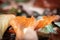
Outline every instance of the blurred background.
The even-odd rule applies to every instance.
[[[57,14],[58,13],[59,15],[60,11],[60,7],[59,3],[60,5],[60,0],[0,0],[0,10],[1,8],[0,12],[0,14],[3,10],[4,12],[13,10],[12,12],[16,11],[15,12],[14,15],[17,11],[18,13],[18,9],[20,12],[21,10],[25,12],[26,12],[26,15],[27,13],[30,17],[33,13],[34,16],[37,12],[37,15],[44,15],[44,12],[49,10],[52,11]],[[11,12],[9,12],[9,13],[10,13]],[[35,13],[35,14],[34,15],[34,13]]]

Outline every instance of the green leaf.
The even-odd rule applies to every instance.
[[[17,2],[28,2],[30,0],[14,0]]]

